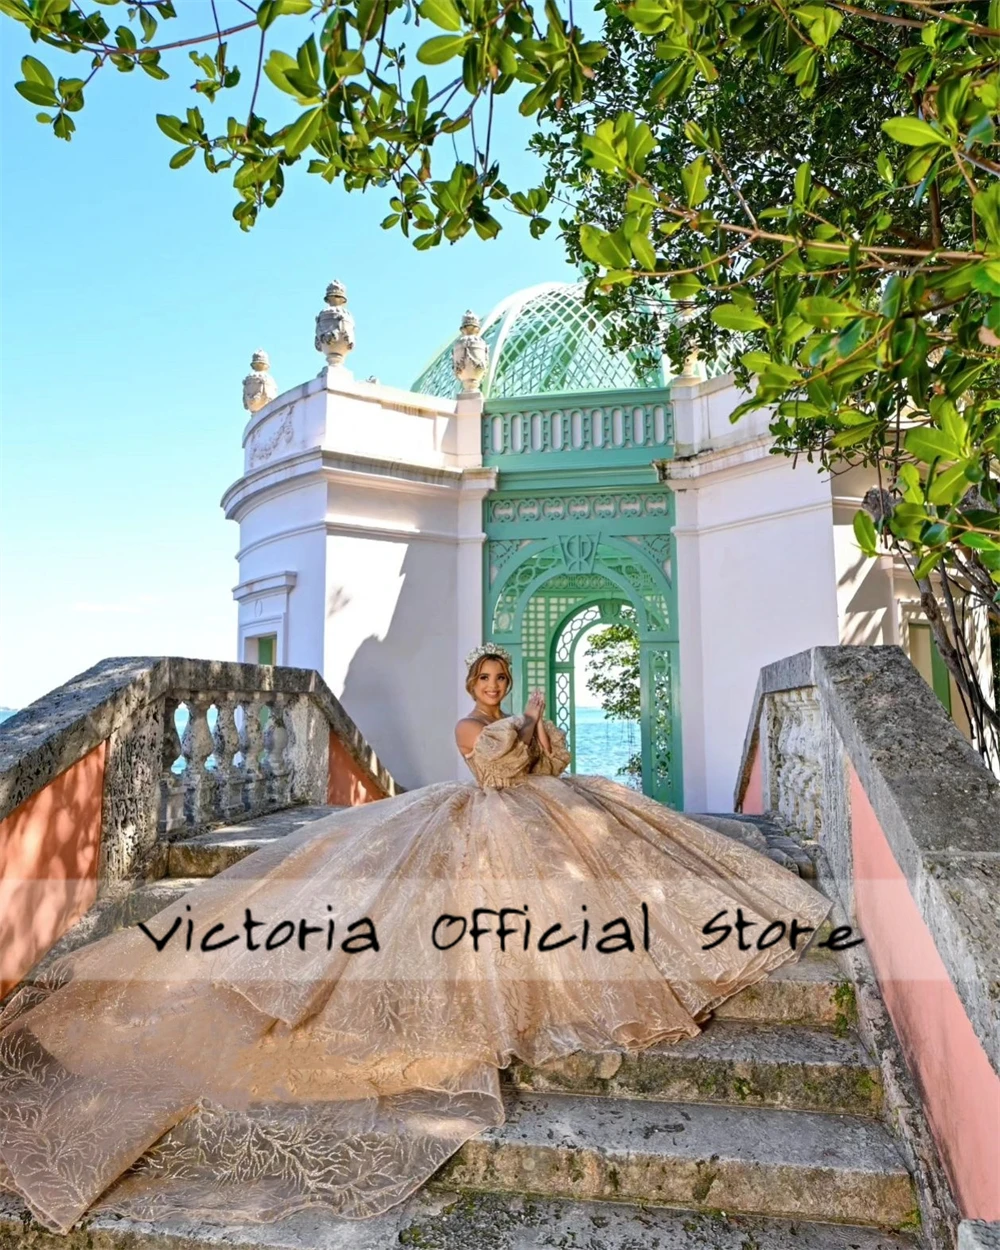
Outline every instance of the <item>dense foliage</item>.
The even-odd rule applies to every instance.
[[[834,473],[858,464],[873,467],[876,483],[854,521],[858,543],[867,554],[894,549],[914,575],[939,650],[957,681],[979,748],[999,758],[992,674],[971,648],[1000,625],[1000,391],[1000,186],[995,123],[1000,90],[1000,5],[906,3],[887,5],[808,4],[788,11],[782,4],[669,6],[643,0],[624,11],[608,8],[604,58],[576,110],[546,110],[551,126],[535,140],[550,165],[550,186],[571,190],[574,212],[561,222],[572,254],[592,266],[597,303],[622,311],[620,340],[665,347],[678,367],[690,351],[733,359],[738,379],[754,393],[734,414],[773,405],[775,451],[803,455]],[[650,317],[667,292],[686,315]]]
[[[497,234],[500,202],[527,218],[535,236],[546,229],[553,200],[564,203],[562,224],[571,249],[587,265],[595,297],[633,314],[680,300],[685,319],[627,316],[620,333],[666,349],[678,362],[690,350],[735,353],[738,376],[753,394],[740,409],[772,407],[777,451],[803,455],[827,469],[870,464],[878,482],[854,521],[862,551],[898,551],[913,573],[939,649],[965,700],[978,747],[1000,762],[1000,715],[970,648],[972,637],[1000,628],[1000,178],[1000,0],[810,0],[791,7],[782,0],[600,0],[601,37],[588,37],[558,0],[234,0],[242,21],[225,26],[212,0],[208,28],[172,41],[160,29],[178,16],[171,0],[99,0],[89,14],[78,0],[0,0],[0,13],[26,26],[43,55],[66,52],[84,64],[78,77],[57,77],[41,57],[25,56],[17,88],[59,138],[70,139],[90,81],[108,67],[165,79],[167,56],[191,56],[198,104],[250,94],[238,115],[208,125],[200,107],[156,119],[175,146],[173,167],[200,157],[211,172],[228,171],[239,199],[233,213],[244,230],[279,199],[288,170],[297,167],[352,189],[382,187],[391,211],[383,222],[425,249],[475,230],[484,239]],[[543,186],[509,190],[491,146],[506,105],[545,123],[537,145],[550,164]],[[246,75],[232,60],[229,40],[247,29],[255,32],[255,72]],[[287,106],[275,124],[255,111],[263,74]]]

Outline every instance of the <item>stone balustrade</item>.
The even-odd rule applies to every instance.
[[[25,708],[0,726],[0,996],[99,898],[125,893],[139,882],[164,875],[170,843],[208,828],[299,804],[355,804],[402,792],[331,691],[314,670],[166,657],[107,659]]]
[[[297,800],[296,772],[309,764],[296,756],[296,721],[308,723],[308,696],[251,692],[243,694],[197,691],[180,697],[176,692],[165,697],[165,719],[158,822],[158,832],[175,835],[178,831],[198,829],[215,822],[226,822],[283,808]],[[177,723],[183,711],[188,715],[183,731],[178,733]]]
[[[863,937],[863,944],[845,952],[858,993],[859,1028],[873,1054],[879,1055],[897,1132],[922,1195],[925,1225],[954,1225],[952,1198],[965,1221],[1000,1221],[1000,963],[1000,782],[971,747],[901,649],[894,646],[816,647],[762,668],[751,711],[734,799],[737,811],[780,813],[786,826],[816,843],[819,886],[836,901],[837,915]]]

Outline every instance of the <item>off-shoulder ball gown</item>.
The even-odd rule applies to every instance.
[[[622,785],[597,776],[559,776],[570,762],[563,733],[546,721],[551,751],[520,741],[523,717],[506,717],[484,727],[468,760],[476,782],[440,782],[325,817],[205,881],[142,927],[119,931],[65,958],[42,985],[22,987],[0,1018],[0,1187],[17,1192],[46,1227],[65,1232],[86,1212],[99,1210],[147,1220],[178,1214],[268,1221],[314,1205],[354,1219],[372,1216],[404,1200],[470,1137],[504,1119],[498,1072],[515,1057],[534,1065],[577,1050],[621,1050],[694,1036],[714,1006],[803,952],[782,939],[759,950],[754,938],[775,922],[819,927],[832,905],[813,888],[768,858]],[[718,939],[738,910],[756,927]]]

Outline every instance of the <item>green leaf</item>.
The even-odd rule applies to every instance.
[[[649,271],[656,270],[656,253],[647,236],[642,231],[638,231],[629,238],[629,245],[633,255],[643,269]]]
[[[968,488],[968,480],[965,474],[966,463],[962,462],[936,475],[927,493],[927,498],[929,502],[936,505],[943,504],[954,504],[959,500]]]
[[[687,198],[688,207],[696,207],[704,201],[707,195],[707,179],[709,171],[709,165],[705,156],[700,156],[682,170],[682,179]]]
[[[904,440],[905,450],[919,460],[929,462],[942,457],[949,460],[955,460],[961,458],[961,450],[954,441],[941,431],[927,428],[919,428],[908,431]]]
[[[283,145],[286,153],[289,157],[296,156],[308,147],[319,131],[323,118],[323,106],[318,106],[304,113],[289,127],[284,136]]]
[[[775,387],[783,390],[800,385],[804,380],[798,369],[788,365],[770,359],[761,376],[761,385],[767,387]]]
[[[687,274],[674,279],[669,285],[669,295],[672,300],[690,300],[696,297],[700,291],[704,289],[702,284],[695,274]]]
[[[297,60],[286,53],[278,50],[272,50],[264,64],[264,73],[274,85],[284,92],[295,95],[300,94],[291,86],[286,77],[287,70],[293,71],[297,69]]]
[[[751,373],[760,374],[771,363],[771,359],[766,353],[754,351],[750,351],[742,354],[740,360]]]
[[[853,530],[858,543],[865,555],[872,556],[876,555],[877,534],[873,520],[869,513],[861,510],[855,514],[853,521]]]
[[[853,426],[835,435],[829,439],[828,447],[842,449],[855,446],[867,440],[878,427],[878,422],[869,419],[864,424]]]
[[[172,156],[169,162],[169,167],[173,169],[177,169],[188,163],[193,157],[197,149],[197,145],[191,145],[182,148]]]
[[[439,27],[447,31],[456,32],[462,29],[462,20],[458,9],[453,0],[421,0],[419,7],[420,15]]]
[[[794,182],[794,191],[796,204],[806,205],[811,187],[811,176],[810,165],[808,161],[804,161],[799,166],[796,172]]]
[[[977,532],[964,532],[959,537],[959,541],[964,545],[976,550],[1000,553],[1000,536],[996,538]]]
[[[595,134],[583,136],[582,145],[587,157],[588,164],[605,172],[616,172],[621,166],[622,160],[612,141],[612,130],[609,123],[600,125]]]
[[[617,234],[611,234],[598,227],[585,223],[580,229],[580,246],[586,256],[607,269],[624,269],[629,267],[632,259],[630,250]]]
[[[943,558],[944,552],[939,550],[926,553],[918,563],[914,569],[913,576],[915,580],[923,580],[928,574]]]
[[[53,131],[56,136],[65,140],[69,141],[75,128],[72,118],[65,113],[60,113],[55,119],[53,126]]]
[[[190,143],[194,136],[191,128],[174,116],[157,114],[156,119],[157,124],[161,131],[168,137],[183,144]]]
[[[55,85],[54,77],[45,65],[34,57],[26,55],[21,59],[21,70],[26,80],[53,89]]]
[[[972,287],[984,294],[994,296],[1000,296],[1000,260],[987,260],[975,267],[972,279]]]
[[[911,502],[918,502],[922,497],[920,474],[914,465],[907,462],[900,466],[897,478],[905,493],[906,498]]]
[[[948,146],[948,138],[928,123],[915,117],[892,118],[882,122],[882,128],[890,137],[898,142],[909,146],[918,147],[931,144]]]
[[[796,305],[798,313],[807,321],[823,328],[828,328],[840,322],[850,320],[857,316],[857,311],[832,298],[825,296],[815,296],[800,299]]]
[[[767,324],[758,314],[751,309],[742,308],[731,304],[720,304],[711,311],[711,319],[718,325],[723,328],[736,331],[748,331],[757,329],[766,328]]]
[[[58,106],[58,99],[53,89],[35,81],[20,81],[15,84],[15,89],[26,99],[33,104],[52,107]]]
[[[257,13],[257,20],[260,27],[265,30],[270,26],[277,17],[285,15],[303,15],[310,12],[313,6],[312,0],[262,0]]]
[[[463,53],[470,36],[468,34],[454,35],[449,34],[432,38],[421,45],[417,52],[417,60],[424,64],[435,65],[444,63]]]

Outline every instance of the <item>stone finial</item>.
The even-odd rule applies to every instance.
[[[462,394],[479,394],[480,383],[488,368],[489,362],[489,350],[487,344],[480,334],[481,324],[479,318],[469,309],[463,317],[460,329],[460,336],[454,344],[452,353],[453,373],[462,386]]]
[[[695,344],[684,357],[682,369],[678,379],[690,382],[700,381],[699,365],[700,355],[699,348]],[[682,327],[686,327],[694,318],[697,312],[697,304],[692,300],[678,299],[675,303],[678,324]]]
[[[347,294],[344,285],[336,280],[328,285],[325,295],[326,307],[316,316],[315,348],[325,355],[328,367],[341,367],[349,353],[355,346],[355,326],[353,317],[347,308]]]
[[[243,380],[243,407],[251,413],[255,413],[276,397],[278,392],[275,381],[269,372],[270,364],[268,354],[261,348],[253,353],[251,361],[251,372]]]

